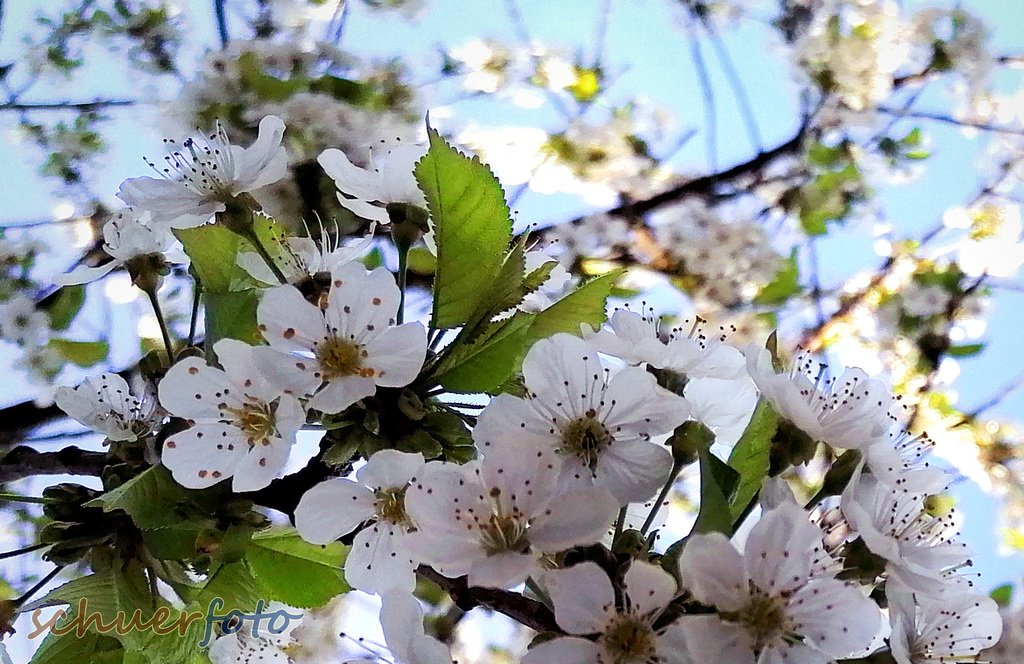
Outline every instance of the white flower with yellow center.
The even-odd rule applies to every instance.
[[[304,410],[296,397],[270,383],[265,377],[263,357],[272,351],[264,347],[253,347],[235,340],[225,339],[217,342],[214,349],[224,369],[213,368],[200,358],[190,357],[177,362],[160,382],[158,390],[160,404],[170,413],[187,421],[190,427],[169,437],[163,446],[162,461],[181,485],[193,489],[205,488],[232,477],[232,489],[237,492],[254,491],[267,486],[286,463],[298,431],[305,422]]]
[[[431,462],[411,485],[405,506],[419,529],[408,535],[408,545],[427,563],[446,576],[456,577],[468,574],[469,585],[505,588],[517,585],[540,571],[540,560],[543,555],[556,553],[574,546],[598,543],[616,516],[617,500],[604,488],[594,486],[559,494],[557,459],[552,451],[539,450],[528,453],[506,446],[490,451],[483,460],[464,465]]]
[[[404,387],[414,380],[422,367],[426,353],[426,331],[421,323],[395,324],[401,294],[391,273],[383,267],[368,273],[360,262],[345,263],[333,273],[331,288],[323,310],[307,301],[296,287],[285,285],[266,291],[258,307],[257,316],[261,331],[271,347],[281,352],[270,358],[272,378],[279,386],[301,394],[313,394],[309,407],[327,413],[338,413],[360,400],[375,393],[378,387]]]
[[[614,589],[608,575],[596,563],[587,561],[565,569],[550,571],[543,578],[545,588],[553,603],[556,622],[569,636],[555,638],[531,648],[522,659],[522,664],[545,664],[552,662],[579,664],[688,664],[691,660],[687,657],[682,630],[677,623],[654,627],[669,602],[677,595],[677,585],[672,576],[656,565],[634,560],[624,576],[624,605],[617,609]],[[596,639],[581,638],[586,635],[597,635]]]
[[[406,533],[415,526],[406,509],[405,496],[410,482],[422,469],[425,463],[422,455],[405,453],[394,450],[382,450],[373,455],[365,465],[356,472],[355,480],[336,478],[318,484],[303,495],[295,511],[295,526],[302,538],[314,544],[327,544],[365,524],[355,537],[345,564],[346,579],[353,588],[372,593],[381,593],[389,589],[396,589],[411,593],[415,586],[415,570],[417,555],[406,544]]]
[[[59,387],[55,394],[56,405],[72,418],[95,431],[103,434],[111,441],[133,442],[151,433],[159,421],[155,401],[151,395],[134,396],[124,378],[116,374],[105,373],[88,379],[75,388]]]
[[[182,150],[172,140],[167,140],[169,151],[162,165],[150,164],[161,177],[143,177],[124,180],[117,196],[136,211],[149,211],[155,220],[179,228],[195,226],[205,223],[216,213],[224,210],[236,196],[276,182],[287,175],[287,155],[281,142],[285,128],[281,118],[266,115],[260,122],[257,140],[248,148],[231,145],[220,122],[205,145],[191,138],[184,141]]]
[[[680,580],[698,602],[714,607],[717,613],[685,616],[680,619],[689,652],[695,661],[727,662],[731,664],[779,664],[786,662],[822,664],[866,651],[881,628],[881,615],[877,606],[858,589],[833,578],[823,578],[812,573],[812,564],[823,548],[820,530],[809,522],[804,511],[794,504],[786,502],[765,513],[750,533],[741,555],[722,533],[692,535],[680,556]]]
[[[659,387],[653,375],[638,367],[626,367],[609,377],[595,349],[579,338],[566,334],[559,334],[535,343],[521,365],[529,397],[524,399],[508,395],[499,395],[483,410],[473,434],[477,447],[486,454],[501,447],[555,451],[561,459],[563,487],[591,483],[607,487],[622,505],[650,499],[666,482],[672,466],[671,454],[665,446],[651,442],[651,437],[669,433],[688,418],[689,410],[684,400]]]

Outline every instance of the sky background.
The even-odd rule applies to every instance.
[[[615,81],[606,99],[619,104],[640,92],[675,115],[675,137],[704,127],[703,111],[684,30],[679,27],[678,15],[666,0],[614,0],[608,26],[605,65]],[[457,46],[480,36],[516,43],[503,2],[496,0],[427,0],[428,11],[414,24],[354,4],[340,46],[364,57],[406,56],[417,82],[435,80],[440,64],[438,45]],[[937,222],[946,208],[970,198],[984,182],[976,167],[982,144],[954,127],[924,122],[932,153],[925,176],[907,187],[877,183],[879,205],[898,236],[914,237]],[[753,2],[752,19],[722,34],[752,101],[765,148],[791,138],[798,122],[796,90],[784,51],[766,23],[774,3]],[[1024,369],[1020,347],[1024,318],[1024,292],[997,291],[983,355],[960,362],[959,404],[966,411],[983,402]],[[51,218],[59,204],[73,202],[33,173],[42,157],[34,147],[18,143],[14,114],[0,114],[0,193],[4,202],[0,218],[7,222],[31,222]],[[147,173],[141,156],[160,156],[163,123],[156,111],[111,110],[105,130],[110,146],[94,173],[93,190],[104,193],[109,204],[122,179]],[[985,590],[1009,581],[1019,585],[1024,573],[1024,555],[998,556],[997,502],[968,481],[954,487],[967,518],[963,536],[976,550],[975,563]],[[519,109],[506,102],[463,98],[454,82],[424,88],[426,106],[435,110],[442,129],[456,129],[471,121],[483,126],[538,126],[555,132],[564,128],[564,120],[549,107],[533,110]],[[92,63],[72,85],[58,79],[39,86],[29,95],[33,101],[131,97],[171,98],[177,83],[173,80],[153,83],[106,64],[104,48],[94,47]],[[593,56],[595,19],[599,3],[588,0],[520,0],[523,19],[534,40]],[[823,287],[836,287],[855,272],[875,267],[883,260],[872,251],[871,223],[854,221],[845,228],[836,228],[819,244]],[[718,101],[718,168],[751,158],[753,151],[721,68],[714,67],[711,74]],[[996,53],[1020,53],[1024,44],[1024,0],[974,0],[960,4],[986,19],[992,30],[991,48]],[[0,63],[19,57],[20,39],[36,9],[55,13],[63,2],[5,1],[0,29]],[[572,196],[543,196],[528,192],[517,203],[520,224],[535,222],[544,225],[594,209]],[[196,52],[217,44],[210,4],[190,1],[189,50]],[[681,172],[697,174],[708,171],[704,139],[698,135],[671,159]],[[1017,393],[989,412],[995,417],[1024,422],[1024,394]],[[32,396],[31,388],[14,376],[6,376],[0,395],[3,406]],[[937,84],[921,97],[920,110],[949,110],[948,90]],[[47,230],[47,240],[71,239],[69,227],[57,225]],[[997,79],[1005,91],[1020,83],[1020,70]],[[121,325],[117,315],[93,321],[96,326]],[[0,349],[0,367],[14,357],[10,349]],[[906,9],[940,4],[905,1]],[[450,107],[456,119],[445,119],[444,107]],[[905,133],[916,125],[904,121]]]

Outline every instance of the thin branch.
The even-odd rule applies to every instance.
[[[966,414],[968,418],[972,420],[977,418],[990,409],[1000,404],[1007,398],[1022,388],[1024,388],[1024,372],[1022,372],[1013,379],[1004,385],[991,397],[973,410]]]
[[[140,102],[133,99],[96,99],[91,101],[83,101],[79,102],[71,101],[26,103],[13,101],[0,104],[0,111],[5,110],[24,112],[29,111],[54,111],[73,110],[83,112],[97,110],[103,108],[132,106]]]
[[[694,33],[692,22],[688,22],[687,26],[689,35],[689,52],[695,68],[702,96],[704,118],[705,122],[705,136],[708,167],[713,170],[717,169],[717,112],[714,92],[706,62],[697,37]]]
[[[880,105],[877,110],[883,113],[896,116],[900,118],[924,119],[966,128],[971,128],[996,133],[1024,136],[1024,129],[994,125],[988,123],[957,119],[951,116],[933,112],[896,109]]]
[[[555,621],[554,614],[543,604],[520,594],[501,589],[469,587],[465,576],[453,579],[444,576],[427,566],[421,565],[417,570],[418,574],[442,587],[450,595],[457,606],[465,612],[477,607],[485,607],[501,613],[538,632],[549,632],[564,633]]]
[[[214,9],[218,33],[222,49],[226,48],[230,40],[228,32],[224,0],[214,0]]]
[[[0,459],[0,484],[38,475],[58,475],[63,474],[93,476],[99,476],[107,463],[107,454],[100,452],[94,452],[71,446],[55,452],[39,452],[29,446],[17,446]]]
[[[727,80],[734,95],[753,148],[759,151],[763,150],[763,144],[750,97],[740,77],[734,62],[724,43],[711,24],[706,19],[700,22],[708,34],[713,48],[726,76]]]

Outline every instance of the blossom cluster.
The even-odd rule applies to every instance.
[[[395,421],[379,421],[383,446],[357,449],[366,462],[342,464],[333,476],[305,489],[293,511],[297,533],[311,544],[348,543],[344,577],[352,588],[381,596],[381,625],[392,655],[408,664],[451,662],[445,646],[423,632],[422,607],[414,597],[418,572],[492,591],[522,590],[521,601],[548,604],[551,636],[526,652],[523,662],[830,662],[887,649],[900,664],[971,660],[999,640],[1002,623],[994,601],[973,592],[963,570],[971,554],[959,535],[960,518],[945,491],[951,478],[927,460],[930,440],[901,431],[899,399],[859,368],[833,376],[810,356],[800,355],[787,371],[776,353],[756,344],[742,351],[730,344],[730,329],[710,327],[700,318],[675,327],[649,313],[620,309],[603,325],[541,336],[524,353],[517,387],[483,396],[479,405],[455,402],[430,372],[450,349],[435,350],[440,333],[418,321],[405,322],[404,287],[386,267],[367,268],[359,258],[363,245],[343,248],[290,237],[274,249],[291,260],[279,264],[254,231],[255,191],[284,174],[283,121],[268,115],[250,148],[233,146],[221,128],[206,139],[173,144],[157,176],[127,180],[119,193],[135,215],[111,220],[105,246],[114,263],[66,279],[75,282],[124,266],[142,288],[151,287],[144,257],[165,255],[167,229],[223,226],[252,241],[255,251],[238,256],[257,290],[256,324],[261,343],[221,337],[205,349],[207,357],[166,349],[170,361],[153,394],[133,395],[123,378],[107,373],[57,395],[66,413],[115,441],[135,442],[164,429],[158,459],[181,486],[198,491],[228,482],[236,494],[273,491],[304,427],[338,429],[366,419],[373,403]],[[326,150],[318,160],[337,185],[341,204],[364,219],[399,226],[392,213],[423,207],[428,197],[413,175],[425,148],[400,143],[385,147],[364,170],[339,150]],[[685,466],[700,461],[703,515],[685,537],[657,537],[650,530]],[[468,456],[446,454],[443,446],[402,450],[396,429],[425,420],[432,408],[455,416],[473,441]],[[747,455],[764,417],[774,424],[761,442],[765,467],[750,477],[741,503],[713,505],[713,468],[734,461],[730,449]],[[786,483],[798,467],[823,454],[841,478],[805,505]],[[240,636],[220,639],[212,652],[222,661],[237,661],[272,648],[299,662],[292,634],[272,642]],[[744,494],[718,486],[719,501]],[[751,423],[738,442],[726,433]],[[495,325],[508,320],[506,312],[494,312]],[[888,627],[878,602],[886,598]]]

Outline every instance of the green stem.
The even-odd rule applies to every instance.
[[[614,544],[619,538],[624,530],[624,526],[627,515],[627,511],[628,505],[620,508],[615,524],[615,526],[612,543]]]
[[[40,543],[34,545],[6,552],[0,553],[0,560],[15,557],[35,551],[49,546],[49,544],[44,543]]]
[[[410,246],[407,242],[396,242],[396,247],[398,251],[398,284],[400,292],[400,299],[397,314],[397,323],[402,325],[404,318],[404,309],[407,285],[408,257]]]
[[[53,500],[43,497],[24,496],[16,493],[0,492],[0,502],[16,502],[38,504],[49,504],[53,502]]]
[[[250,229],[245,233],[245,237],[251,242],[264,261],[277,278],[281,284],[288,284],[288,280],[278,267],[266,248],[254,230]]]
[[[150,301],[163,337],[163,341],[168,358],[168,365],[173,364],[174,360],[174,355],[173,346],[157,295],[156,288],[147,288],[145,291]]]
[[[641,534],[646,535],[654,521],[661,505],[667,496],[675,482],[683,466],[684,465],[676,461],[673,465],[672,471],[668,480],[662,489],[657,498],[641,529]]]
[[[201,283],[197,278],[193,282],[193,298],[188,338],[188,346],[194,346],[197,329],[198,317],[200,305],[202,289]]]

